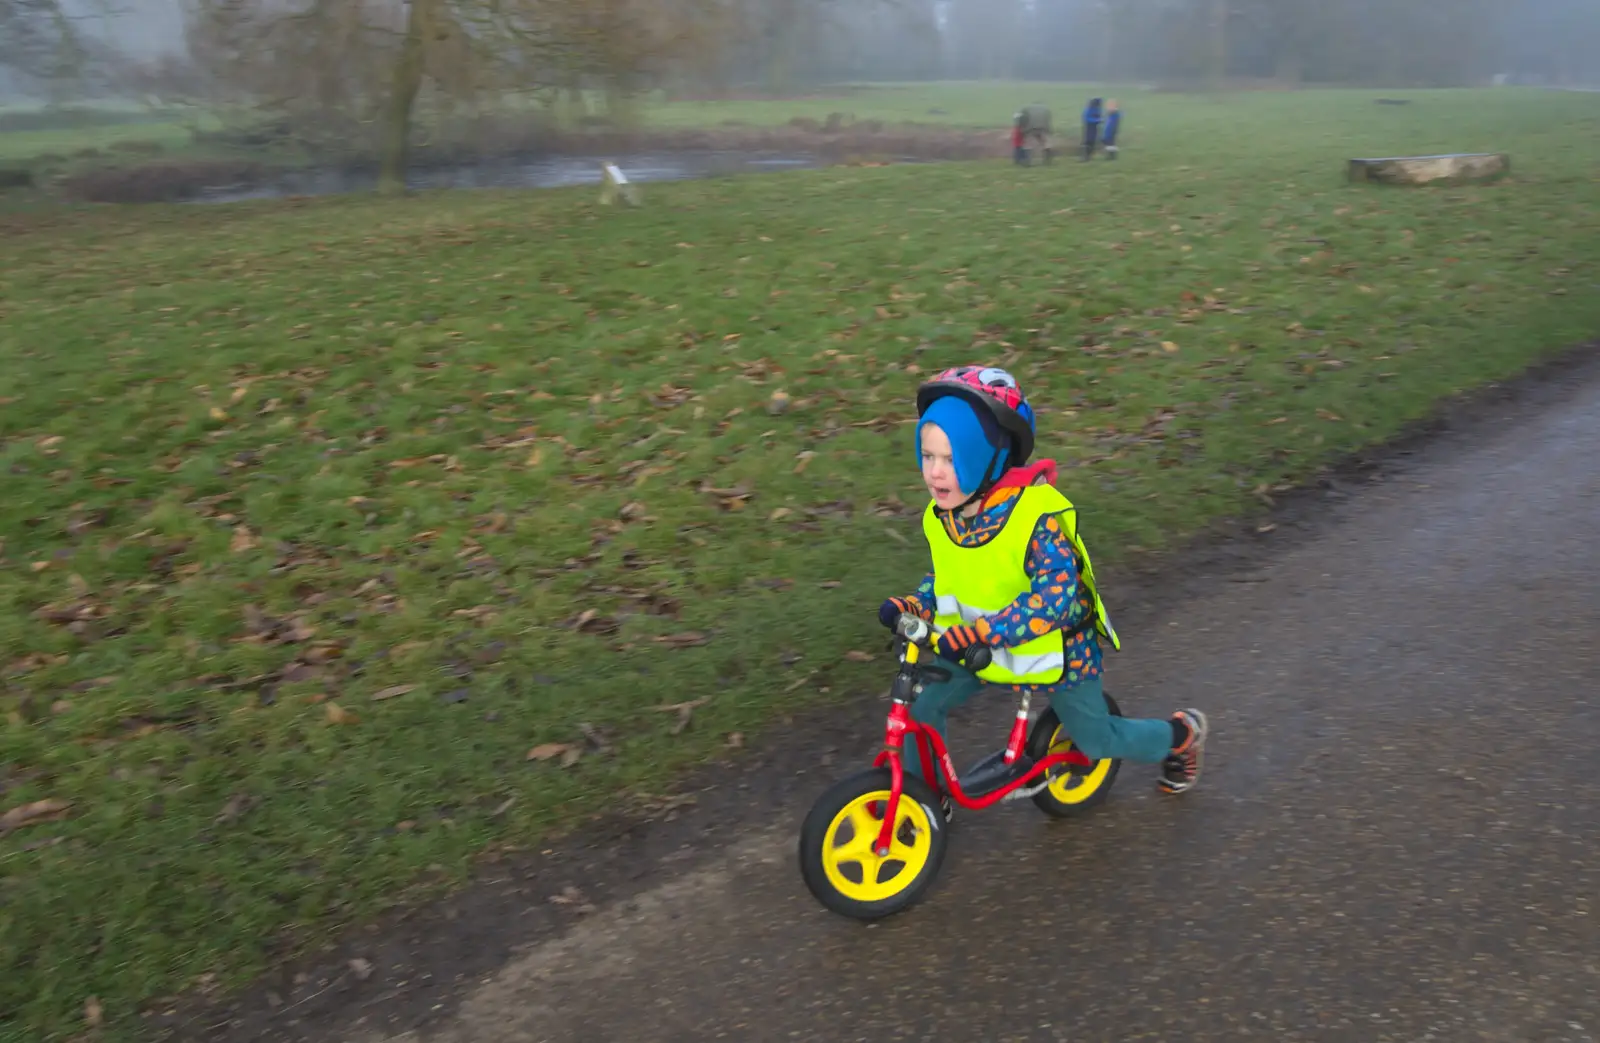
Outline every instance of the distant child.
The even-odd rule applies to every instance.
[[[887,599],[879,609],[879,622],[893,629],[901,613],[913,613],[944,628],[935,648],[940,656],[956,661],[974,644],[991,648],[993,664],[977,673],[984,686],[1025,687],[1047,698],[1076,747],[1091,760],[1111,758],[1162,765],[1158,787],[1171,794],[1191,790],[1200,776],[1208,722],[1199,710],[1180,710],[1167,719],[1111,716],[1101,687],[1101,640],[1121,645],[1097,590],[1088,553],[1079,534],[1076,508],[1054,485],[1058,468],[1051,459],[1029,464],[1035,441],[1035,415],[1012,374],[994,367],[961,366],[942,372],[917,390],[917,450],[930,498],[923,526],[934,564],[914,595]],[[942,681],[922,686],[910,712],[914,719],[942,733],[949,711],[972,696],[972,689]],[[905,757],[906,771],[921,775],[920,757]]]
[[[1052,120],[1051,109],[1036,101],[1025,106],[1021,112],[1025,138],[1035,146],[1047,165],[1051,163],[1053,152],[1050,142]]]
[[[1025,142],[1024,117],[1020,112],[1014,116],[1011,140],[1013,148],[1014,164],[1019,165],[1026,165],[1028,157]]]
[[[1122,116],[1118,103],[1114,98],[1107,101],[1101,140],[1109,160],[1116,160],[1118,153],[1116,142]]]
[[[1083,113],[1083,122],[1084,132],[1082,161],[1087,162],[1091,159],[1096,146],[1102,121],[1102,98],[1096,97],[1090,100]]]

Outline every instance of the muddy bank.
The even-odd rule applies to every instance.
[[[255,183],[283,170],[262,163],[244,160],[176,160],[98,169],[70,175],[60,180],[59,187],[69,197],[80,201],[106,203],[150,203],[182,201],[196,197],[212,186]]]
[[[454,166],[436,166],[413,170],[406,180],[411,190],[491,188],[557,188],[601,183],[601,162],[615,162],[632,181],[644,183],[810,168],[824,164],[817,157],[723,152],[692,151],[671,153],[541,158],[510,157]],[[373,191],[378,179],[374,170],[313,169],[278,171],[231,183],[206,186],[187,198],[195,203],[223,203],[259,199],[340,194]]]
[[[408,183],[413,189],[566,187],[600,182],[599,162],[614,161],[636,182],[666,181],[853,163],[887,163],[992,158],[1007,154],[1003,134],[917,125],[889,126],[873,121],[850,123],[831,117],[825,122],[799,118],[782,127],[726,126],[702,129],[644,130],[607,129],[498,135],[491,142],[419,147],[414,153]],[[288,167],[250,158],[231,160],[169,160],[87,171],[64,178],[59,185],[68,196],[86,202],[128,203],[199,201],[222,202],[296,195],[318,195],[368,191],[377,183],[377,165],[366,157],[347,157],[309,167]]]

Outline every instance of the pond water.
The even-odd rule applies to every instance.
[[[635,182],[656,182],[817,167],[825,164],[818,156],[710,150],[631,154],[609,157],[572,157],[513,158],[414,170],[406,179],[412,189],[569,187],[601,183],[600,163],[612,159],[629,179]],[[213,186],[200,190],[189,201],[199,203],[221,203],[292,196],[311,196],[370,191],[377,185],[375,172],[348,172],[331,169],[309,169],[283,173],[255,183]]]

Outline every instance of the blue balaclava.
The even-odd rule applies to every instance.
[[[935,400],[921,417],[916,429],[916,453],[920,468],[922,452],[922,429],[929,424],[936,425],[945,433],[951,444],[957,481],[963,494],[975,495],[988,480],[1004,473],[1010,450],[997,448],[1006,444],[998,425],[963,399],[954,395],[946,395]]]

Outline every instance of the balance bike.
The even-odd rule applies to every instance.
[[[872,768],[837,782],[817,799],[802,825],[799,841],[800,871],[810,891],[828,910],[862,920],[875,920],[900,912],[918,901],[937,876],[948,844],[948,824],[941,806],[947,797],[964,808],[975,810],[1029,797],[1047,815],[1064,818],[1078,815],[1104,801],[1121,765],[1113,758],[1092,761],[1076,749],[1050,708],[1029,729],[1029,694],[1022,695],[1006,747],[979,762],[958,777],[942,736],[910,717],[909,704],[931,684],[978,686],[977,672],[987,667],[993,654],[982,645],[967,652],[965,664],[945,660],[934,653],[935,628],[916,615],[902,614],[896,624],[894,644],[900,663],[892,687],[884,750],[876,756]],[[922,769],[921,779],[903,770],[910,737]],[[1108,712],[1120,716],[1120,710],[1108,694]]]

